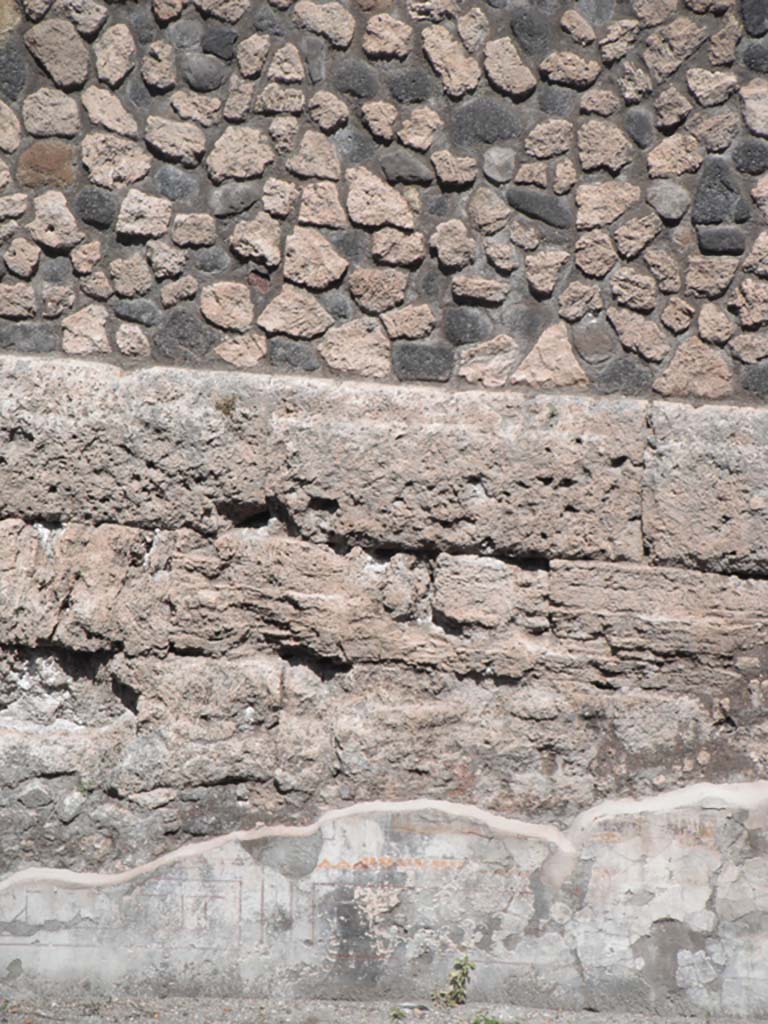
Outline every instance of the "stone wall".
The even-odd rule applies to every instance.
[[[525,387],[569,386],[629,394],[761,399],[768,388],[768,235],[763,229],[768,202],[768,17],[763,0],[562,0],[404,1],[210,0],[2,0],[0,7],[0,340],[5,348],[138,362],[185,362],[309,373]]]
[[[762,0],[655,0],[460,4],[453,0],[409,0],[402,4],[177,0],[102,4],[94,0],[0,0],[0,252],[0,982],[39,989],[67,985],[193,993],[262,994],[278,981],[297,995],[428,996],[463,950],[478,958],[486,995],[555,1005],[768,1015],[763,898],[768,640],[768,329],[768,10]],[[177,960],[158,944],[165,907],[184,951]],[[103,958],[72,957],[70,949],[100,948]]]

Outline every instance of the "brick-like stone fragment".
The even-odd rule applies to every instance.
[[[464,222],[456,219],[441,222],[429,239],[430,246],[436,253],[440,266],[447,270],[454,270],[461,269],[473,261],[476,255],[477,247],[476,243],[467,230]]]
[[[698,338],[692,337],[681,342],[668,366],[654,381],[654,390],[666,396],[673,396],[710,399],[722,398],[733,392],[733,375],[729,362],[722,352],[703,343]]]
[[[610,236],[607,231],[598,228],[579,234],[575,244],[575,264],[587,277],[602,278],[611,271],[618,261],[618,256]]]
[[[118,97],[111,90],[90,85],[82,94],[82,102],[91,123],[95,126],[102,127],[112,132],[134,138],[138,135],[138,126],[136,120],[125,108]]]
[[[637,353],[650,362],[660,362],[668,355],[670,348],[670,340],[653,320],[629,309],[612,307],[607,310],[608,318],[615,330],[623,347],[628,350]]]
[[[18,148],[21,141],[21,126],[17,117],[13,110],[4,102],[0,99],[0,151],[7,153],[14,153]]]
[[[526,137],[524,145],[527,154],[538,159],[544,159],[567,152],[571,147],[573,139],[573,126],[571,122],[562,118],[549,118],[542,121],[533,127]]]
[[[374,14],[368,19],[362,41],[362,47],[367,56],[374,58],[404,59],[411,52],[413,29],[408,24],[386,13]]]
[[[10,284],[6,283],[0,283],[0,318],[7,320],[20,320],[31,319],[37,314],[37,302],[33,287],[25,283]]]
[[[541,388],[582,387],[588,384],[588,379],[577,359],[571,346],[568,328],[561,323],[546,329],[540,336],[533,348],[509,379],[509,383]]]
[[[141,145],[131,140],[110,133],[90,132],[83,140],[81,150],[83,163],[89,174],[90,179],[94,184],[110,189],[132,184],[144,178],[150,170],[152,160]]]
[[[301,339],[312,339],[324,333],[333,323],[333,319],[313,295],[304,290],[287,283],[266,307],[258,318],[256,323],[268,334],[282,334]]]
[[[123,22],[110,27],[103,32],[93,45],[97,76],[99,80],[114,88],[118,87],[135,65],[136,57],[136,46],[129,27]]]
[[[536,88],[537,82],[534,74],[523,61],[516,46],[509,37],[487,41],[484,51],[484,65],[486,74],[489,80],[496,89],[519,100],[525,98]]]
[[[736,326],[724,310],[718,304],[707,302],[700,308],[698,319],[698,335],[702,340],[719,344],[723,344],[731,338],[736,330]]]
[[[621,256],[625,259],[635,259],[661,231],[663,226],[661,220],[654,212],[645,216],[632,218],[621,225],[615,232],[616,245]]]
[[[371,101],[362,105],[361,109],[363,122],[374,137],[382,141],[390,141],[394,138],[395,128],[399,115],[397,108],[389,103],[381,101]]]
[[[313,290],[326,289],[337,283],[343,276],[349,264],[347,260],[339,254],[330,241],[314,228],[297,226],[287,238],[283,271],[285,279],[299,286]]]
[[[457,99],[474,90],[480,82],[481,70],[477,61],[465,51],[461,42],[444,25],[429,25],[422,32],[422,43],[425,54],[436,73],[442,80],[444,90],[452,99]]]
[[[204,131],[197,125],[150,115],[146,121],[145,137],[148,147],[163,159],[180,163],[186,167],[196,167],[206,152],[206,137]]]
[[[293,10],[293,16],[298,27],[322,36],[338,49],[348,49],[355,31],[355,20],[342,4],[334,1],[322,3],[317,3],[312,0],[299,0]]]
[[[172,205],[170,200],[148,194],[137,189],[130,189],[121,204],[115,230],[120,234],[136,238],[156,238],[162,236],[167,230],[171,219]]]
[[[375,319],[364,317],[359,317],[345,324],[333,327],[326,333],[318,345],[318,351],[330,368],[341,373],[351,373],[366,377],[380,378],[389,375],[391,368],[390,341]]]
[[[314,94],[307,104],[307,112],[314,122],[326,133],[333,133],[346,124],[349,117],[349,110],[347,104],[336,95],[325,90],[320,90]]]
[[[192,0],[203,16],[208,16],[233,24],[239,21],[250,7],[250,0]]]
[[[115,345],[120,353],[128,357],[140,359],[147,358],[151,355],[151,345],[144,331],[138,324],[130,323],[121,323],[115,334]]]
[[[21,153],[17,161],[16,176],[19,184],[28,188],[38,188],[48,186],[66,187],[75,181],[75,168],[74,164],[75,152],[71,144],[57,139],[43,139],[34,142]]]
[[[200,213],[191,214],[177,214],[173,222],[171,233],[171,238],[176,245],[183,247],[204,247],[214,245],[217,239],[216,222],[210,214]]]
[[[4,251],[3,258],[5,265],[12,274],[25,280],[33,277],[37,270],[41,255],[39,246],[26,239],[20,237],[14,239]]]
[[[265,135],[260,129],[246,126],[228,126],[214,144],[206,159],[206,166],[211,179],[216,185],[228,179],[245,180],[261,176],[266,168],[274,159],[274,152]]]
[[[31,235],[43,248],[57,252],[67,252],[83,239],[83,234],[68,205],[65,195],[58,191],[48,191],[33,199],[35,218],[27,225]]]
[[[340,228],[347,226],[348,222],[346,214],[339,198],[337,186],[334,182],[320,181],[308,183],[302,186],[300,207],[298,217],[299,223],[321,227]]]
[[[599,184],[579,185],[576,191],[577,219],[577,227],[581,229],[600,228],[614,221],[639,201],[642,193],[638,187],[627,182],[604,182]]]
[[[741,87],[740,93],[742,102],[744,120],[752,133],[768,139],[768,82],[763,78],[756,77],[751,80]]]
[[[323,134],[309,128],[304,132],[296,152],[286,162],[287,169],[301,178],[316,178],[337,181],[341,178],[341,164],[337,150],[332,141],[326,138]]]
[[[570,255],[566,250],[558,248],[543,248],[525,256],[525,268],[527,281],[532,294],[540,298],[549,298],[555,290],[561,272],[570,259]]]
[[[595,119],[588,121],[579,128],[578,137],[579,158],[584,171],[591,171],[603,168],[616,173],[632,160],[634,153],[633,147],[629,139],[619,127],[609,122]]]
[[[22,105],[22,118],[25,130],[30,134],[39,137],[62,136],[68,138],[75,136],[80,131],[80,118],[78,106],[74,98],[59,90],[48,87],[43,87],[25,96]]]
[[[349,217],[353,224],[365,227],[381,227],[388,226],[412,230],[415,226],[413,213],[405,198],[395,189],[362,166],[348,168],[346,178],[348,186],[347,209]]]
[[[694,68],[687,70],[686,79],[689,89],[700,105],[707,107],[716,106],[725,102],[739,87],[738,79],[732,72],[712,71],[701,68]]]
[[[556,84],[571,88],[582,89],[586,88],[594,83],[600,74],[602,69],[598,62],[584,57],[574,52],[561,51],[552,53],[543,60],[540,65],[540,71],[548,80]]]
[[[713,299],[721,296],[727,291],[738,269],[739,258],[731,256],[701,256],[693,255],[689,257],[686,284],[687,291],[695,296]]]
[[[674,177],[694,172],[698,170],[704,160],[704,152],[698,140],[693,134],[685,133],[676,133],[658,144],[648,154],[648,168],[650,176],[654,178]]]
[[[643,56],[646,63],[659,81],[673,74],[684,61],[691,57],[707,38],[709,33],[707,27],[686,17],[679,17],[648,36]]]
[[[520,361],[521,355],[519,342],[508,335],[500,334],[493,338],[477,344],[464,346],[459,350],[457,375],[469,383],[490,388],[499,388],[507,386],[513,373]]]
[[[142,78],[149,89],[154,92],[166,92],[175,86],[176,82],[175,56],[173,47],[168,43],[162,40],[157,40],[148,47],[142,60],[141,67]]]
[[[145,294],[149,291],[153,283],[153,276],[148,263],[143,254],[137,253],[132,256],[122,259],[113,260],[110,265],[110,273],[115,293],[121,297],[131,298]]]
[[[201,294],[200,308],[203,315],[209,322],[224,329],[239,332],[245,331],[253,324],[254,310],[248,286],[239,282],[217,281],[204,287]]]
[[[384,313],[381,318],[388,335],[392,339],[403,338],[413,340],[424,337],[430,334],[435,325],[435,317],[431,307],[425,304],[407,306]]]
[[[89,68],[89,53],[86,45],[70,21],[59,18],[50,18],[34,26],[25,33],[24,40],[27,47],[56,85],[65,89],[79,88],[86,82]]]
[[[228,336],[214,348],[214,352],[217,357],[227,363],[240,369],[250,369],[256,366],[263,360],[267,353],[267,339],[259,330],[250,330],[240,334],[235,334]]]
[[[584,17],[574,9],[565,11],[560,20],[560,24],[563,30],[569,34],[578,43],[583,46],[589,46],[595,41],[596,35],[594,29]]]
[[[85,355],[111,351],[106,327],[108,319],[108,310],[99,304],[92,304],[66,317],[62,321],[63,332],[62,339],[62,348],[65,353],[73,355]]]
[[[421,263],[426,255],[426,244],[423,235],[419,232],[407,233],[394,228],[383,228],[374,232],[372,236],[371,253],[375,260],[386,265],[396,266],[413,267]]]
[[[357,304],[364,312],[380,314],[404,302],[408,278],[408,274],[402,270],[392,269],[377,269],[359,268],[352,271],[348,277],[350,293]]]

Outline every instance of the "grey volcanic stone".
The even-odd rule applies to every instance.
[[[154,175],[154,180],[157,191],[166,198],[176,200],[188,198],[197,192],[199,188],[198,182],[194,175],[172,166],[165,165],[158,168]]]
[[[198,269],[205,273],[217,273],[228,269],[232,262],[228,253],[224,250],[213,246],[212,248],[204,249],[196,253],[195,258],[195,264]]]
[[[259,197],[260,187],[256,183],[246,182],[231,182],[211,190],[207,207],[214,216],[221,217],[243,212],[254,204]]]
[[[759,37],[768,32],[768,5],[765,0],[741,0],[742,17],[745,28],[748,34],[754,37]]]
[[[160,309],[149,299],[140,298],[120,299],[114,305],[115,314],[120,318],[130,322],[138,323],[148,327],[154,326],[160,321],[161,315]]]
[[[386,152],[381,159],[381,165],[385,176],[390,183],[397,184],[414,184],[428,186],[434,181],[434,171],[430,165],[425,159],[410,151],[400,147],[397,147]]]
[[[763,174],[768,168],[768,142],[757,139],[747,139],[738,144],[735,148],[732,155],[734,167],[740,172],[755,176]]]
[[[746,236],[744,231],[738,227],[727,225],[702,225],[697,228],[699,244],[702,253],[710,254],[741,255],[746,250]]]
[[[147,45],[157,38],[157,25],[154,19],[147,10],[140,10],[131,13],[130,25],[133,34],[137,42],[143,45]]]
[[[432,94],[434,90],[434,78],[425,70],[421,68],[408,68],[397,71],[387,79],[391,95],[396,102],[405,104],[425,102]]]
[[[748,219],[750,214],[749,204],[742,195],[736,178],[728,161],[720,157],[708,157],[700,174],[692,214],[693,224],[718,224],[735,221],[742,222]]]
[[[226,63],[211,55],[199,53],[188,53],[183,56],[180,62],[182,74],[186,82],[196,92],[211,92],[219,88],[229,76],[230,70]]]
[[[169,40],[177,51],[196,50],[201,48],[204,31],[204,27],[198,21],[188,18],[184,18],[171,24],[167,30]]]
[[[749,69],[761,74],[768,74],[768,46],[764,43],[752,43],[745,50],[743,56],[743,62]]]
[[[284,37],[286,34],[286,30],[279,16],[265,3],[259,3],[253,5],[255,9],[252,23],[255,31],[277,37]]]
[[[370,66],[365,61],[355,58],[347,57],[340,60],[335,70],[334,83],[337,89],[344,94],[360,99],[369,99],[375,96],[378,90],[378,81],[376,75]]]
[[[576,115],[579,102],[579,96],[574,90],[551,84],[545,83],[539,86],[537,97],[540,109],[547,114],[565,117]]]
[[[606,364],[590,368],[589,373],[594,385],[601,391],[605,393],[620,393],[628,395],[640,395],[650,393],[654,375],[654,370],[637,357],[628,355],[621,355],[613,358]]]
[[[13,323],[13,330],[0,330],[0,349],[6,350],[12,349],[18,352],[29,353],[39,353],[55,351],[58,347],[60,328],[50,323],[36,322],[21,323]]]
[[[498,184],[511,181],[515,174],[517,160],[516,151],[513,147],[492,146],[485,151],[483,157],[483,170],[486,177],[491,181]]]
[[[238,31],[231,26],[213,23],[206,26],[202,39],[202,49],[204,53],[208,53],[227,61],[233,58],[236,44],[238,40]]]
[[[516,3],[510,10],[510,25],[515,36],[521,47],[526,53],[536,56],[542,56],[546,54],[550,46],[550,27],[557,24],[552,18],[537,10],[530,3]]]
[[[455,110],[450,128],[455,142],[460,145],[467,145],[475,143],[491,144],[516,138],[521,132],[520,120],[513,111],[512,105],[495,98],[482,97],[471,101],[459,104]]]
[[[366,132],[358,130],[351,125],[347,126],[334,134],[334,141],[337,148],[346,162],[354,164],[365,163],[376,158],[379,154],[379,149],[374,139]]]
[[[316,371],[320,366],[320,362],[313,346],[303,341],[278,336],[270,339],[269,346],[269,355],[273,365],[280,368],[304,371]]]
[[[153,334],[156,349],[161,357],[172,361],[189,362],[197,361],[204,357],[213,343],[214,335],[212,331],[198,315],[183,309],[174,309],[166,316],[160,329]]]
[[[763,398],[768,398],[768,360],[757,364],[745,367],[742,372],[741,381],[744,389],[758,395]]]
[[[113,193],[95,186],[88,185],[82,188],[77,195],[74,202],[75,211],[78,217],[91,226],[103,229],[109,228],[115,221],[118,208],[117,201]]]
[[[490,320],[486,314],[476,309],[457,306],[448,306],[445,311],[443,317],[443,328],[446,339],[454,345],[472,344],[484,341],[488,338],[490,330]]]
[[[675,223],[681,219],[689,208],[691,201],[691,197],[687,189],[677,182],[667,180],[655,181],[648,187],[647,196],[648,202],[655,210],[663,220]]]
[[[540,220],[554,227],[567,228],[573,223],[573,215],[568,202],[537,190],[516,186],[507,189],[507,199],[511,206],[520,212],[531,218]]]
[[[648,148],[655,136],[653,120],[649,112],[636,106],[626,112],[624,120],[624,127],[635,143],[642,148]]]
[[[47,258],[41,262],[40,271],[39,271],[41,278],[49,282],[58,284],[70,282],[72,276],[72,266],[70,260],[60,255],[59,257]]]
[[[412,342],[396,342],[393,348],[393,370],[400,381],[448,381],[453,370],[454,358],[454,351],[450,345],[438,343]]]
[[[307,67],[311,81],[314,85],[326,80],[326,48],[322,39],[316,36],[305,36],[301,42],[301,48]]]
[[[11,36],[9,40],[0,48],[0,97],[10,102],[16,100],[21,94],[24,89],[26,78],[26,63],[20,42],[15,36]]]

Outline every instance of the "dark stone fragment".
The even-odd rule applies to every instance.
[[[204,29],[200,22],[187,18],[173,23],[167,28],[165,33],[169,41],[177,51],[192,50],[196,51],[201,48]]]
[[[219,88],[227,79],[230,73],[230,69],[227,64],[215,57],[208,54],[196,53],[188,53],[183,56],[180,63],[183,77],[192,90],[199,92],[211,92]]]
[[[448,219],[454,214],[455,206],[454,194],[448,192],[438,193],[439,194],[425,196],[425,201],[424,206],[425,212],[431,216],[443,219]]]
[[[432,168],[426,160],[412,152],[400,147],[385,152],[381,159],[381,165],[388,182],[392,184],[413,184],[427,186],[434,182],[434,173]]]
[[[161,166],[154,174],[155,187],[160,194],[166,198],[174,200],[178,200],[190,197],[198,190],[199,186],[197,181],[193,175],[171,166]]]
[[[208,273],[217,273],[228,269],[231,264],[231,259],[229,255],[225,250],[214,247],[198,251],[195,256],[195,265],[201,272]]]
[[[146,108],[151,101],[153,93],[158,94],[167,90],[150,90],[140,76],[130,76],[127,85],[127,97],[136,109]]]
[[[79,219],[91,226],[102,229],[110,228],[116,219],[118,209],[116,200],[111,192],[95,186],[90,185],[82,188],[76,196],[74,204],[76,213]]]
[[[625,119],[625,129],[634,142],[641,148],[647,148],[654,139],[654,129],[653,120],[650,114],[641,108],[635,107],[626,112]]]
[[[394,344],[392,358],[394,372],[400,381],[447,381],[452,374],[454,361],[454,351],[448,344],[400,341]]]
[[[489,337],[490,321],[487,315],[479,310],[456,306],[450,306],[445,309],[443,316],[443,328],[446,339],[454,345],[461,345],[482,342]]]
[[[130,24],[133,34],[140,45],[147,45],[154,41],[157,37],[157,26],[153,17],[146,10],[132,13]]]
[[[746,49],[743,55],[743,63],[751,70],[761,74],[768,74],[768,46],[764,43],[752,43]]]
[[[749,206],[742,196],[738,182],[727,159],[719,157],[708,157],[705,161],[701,172],[692,210],[692,220],[694,224],[718,224],[749,219]]]
[[[173,309],[165,319],[161,329],[154,333],[155,348],[160,357],[175,362],[198,362],[208,351],[214,342],[214,334],[196,314],[183,309]]]
[[[744,24],[745,29],[750,36],[759,37],[768,32],[768,5],[765,0],[741,0],[742,19]]]
[[[578,323],[571,326],[571,336],[574,348],[582,360],[591,366],[604,368],[594,372],[605,372],[605,365],[617,352],[618,344],[615,332],[602,320],[597,323]]]
[[[365,163],[376,158],[378,148],[375,142],[367,132],[357,130],[351,126],[347,126],[334,135],[334,141],[343,158],[349,163]]]
[[[16,177],[19,184],[29,188],[50,187],[66,187],[74,182],[75,174],[74,158],[75,150],[71,144],[55,139],[42,139],[32,143],[19,156],[16,169]]]
[[[513,208],[531,218],[540,220],[554,227],[563,228],[570,227],[573,221],[573,215],[568,202],[536,190],[512,185],[507,191],[507,200]]]
[[[41,261],[39,273],[43,280],[52,283],[60,284],[70,282],[72,275],[72,265],[68,258],[61,256],[62,257],[47,258]]]
[[[302,39],[300,48],[303,54],[311,82],[317,84],[324,81],[326,77],[326,48],[322,40],[316,36],[307,36]]]
[[[141,324],[148,327],[155,326],[159,321],[161,317],[160,309],[150,300],[142,298],[120,299],[114,305],[114,312],[118,317],[127,321]]]
[[[269,340],[269,354],[272,364],[277,367],[305,371],[314,371],[320,367],[320,362],[314,347],[309,343],[282,337],[274,337]]]
[[[0,328],[0,348],[25,353],[38,353],[55,351],[58,347],[59,328],[51,324],[35,322],[25,323],[3,324]]]
[[[330,240],[336,249],[347,259],[353,263],[363,263],[370,249],[369,237],[364,231],[346,229],[335,232],[329,234]]]
[[[538,89],[537,96],[540,109],[545,113],[556,116],[565,117],[576,115],[579,101],[578,93],[574,90],[551,84],[541,84]]]
[[[516,138],[521,130],[519,118],[513,113],[512,104],[493,98],[479,98],[467,103],[462,103],[457,106],[452,122],[451,129],[454,142],[459,145],[470,145],[474,143],[489,144]]]
[[[253,26],[255,31],[275,37],[283,37],[286,33],[282,22],[275,12],[265,3],[259,3],[254,5],[255,9],[253,20]]]
[[[600,365],[588,367],[588,372],[596,388],[603,393],[619,393],[627,395],[640,395],[650,393],[655,371],[637,356],[625,355],[619,355]]]
[[[399,103],[421,103],[426,101],[432,94],[434,87],[434,78],[426,70],[420,68],[402,69],[387,78],[390,92],[394,100]]]
[[[324,305],[327,311],[334,319],[338,323],[343,323],[353,318],[356,314],[356,310],[352,302],[347,295],[340,291],[333,291],[324,295]]]
[[[759,363],[745,367],[742,371],[741,379],[744,389],[763,398],[768,398],[768,361],[765,360]]]
[[[260,189],[257,184],[249,182],[231,182],[211,190],[208,205],[210,212],[217,217],[224,217],[243,212],[254,204],[259,197]]]
[[[510,10],[510,24],[513,32],[522,49],[527,53],[536,56],[544,56],[550,48],[550,27],[554,22],[543,13],[534,9],[530,3],[517,3]]]
[[[211,54],[224,60],[230,60],[234,57],[235,47],[238,40],[238,31],[230,26],[210,23],[205,29],[202,39],[202,49],[204,53]]]
[[[740,172],[755,176],[763,174],[768,168],[768,143],[757,139],[748,139],[738,144],[735,148],[732,156],[734,167]]]
[[[737,227],[725,225],[727,226],[701,226],[697,229],[699,246],[702,253],[709,254],[740,255],[744,253],[746,246],[746,236],[744,231]]]
[[[434,267],[429,267],[424,271],[423,275],[417,285],[417,294],[431,300],[439,300],[446,284],[446,278],[441,272]]]
[[[19,41],[13,37],[0,48],[0,96],[8,102],[12,102],[18,98],[24,90],[26,79],[26,64]]]
[[[375,74],[367,62],[354,58],[349,57],[341,60],[336,67],[334,77],[334,84],[341,93],[360,99],[370,99],[375,96],[378,90],[378,82]]]

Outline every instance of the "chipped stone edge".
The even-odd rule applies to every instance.
[[[66,869],[32,867],[15,872],[0,881],[0,893],[25,884],[53,883],[70,889],[93,888],[108,888],[138,880],[165,866],[198,857],[233,842],[253,841],[274,838],[303,838],[316,834],[325,824],[368,815],[419,813],[432,811],[484,825],[503,837],[539,840],[554,846],[552,862],[547,873],[553,882],[564,879],[577,857],[583,838],[601,820],[632,815],[657,814],[693,807],[716,807],[751,811],[768,802],[768,779],[750,782],[714,784],[700,783],[648,797],[611,799],[603,801],[577,815],[569,827],[562,830],[553,825],[534,823],[504,816],[477,806],[427,798],[402,801],[369,801],[325,812],[308,825],[281,825],[261,826],[248,830],[238,830],[198,842],[192,842],[139,866],[116,873],[79,872]]]

